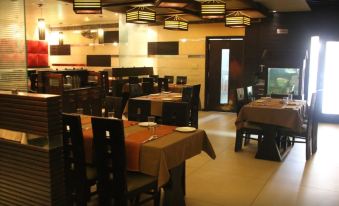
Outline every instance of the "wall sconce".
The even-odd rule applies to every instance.
[[[178,16],[172,16],[165,19],[164,24],[164,29],[173,30],[182,30],[187,31],[188,29],[188,23],[185,19],[181,18]]]
[[[236,11],[231,13],[227,15],[226,14],[225,21],[225,26],[232,27],[245,27],[250,25],[250,17],[249,17],[245,15],[241,12],[240,11]]]
[[[136,7],[131,9],[126,12],[126,22],[129,23],[145,24],[146,23],[155,23],[156,19],[156,15],[155,11],[146,7]]]
[[[101,0],[73,0],[73,9],[76,14],[101,14],[102,12],[102,5]]]
[[[38,30],[39,40],[45,40],[45,28],[46,28],[44,19],[43,18],[39,18],[38,21]]]
[[[59,32],[59,37],[58,35],[59,39],[59,45],[63,45],[64,41],[63,43],[64,39],[64,35],[63,32]]]
[[[99,44],[103,44],[104,42],[104,30],[101,28],[99,28],[98,31],[98,42]]]
[[[226,5],[224,1],[202,1],[201,4],[201,17],[204,18],[210,19],[215,18],[224,18],[225,16]]]

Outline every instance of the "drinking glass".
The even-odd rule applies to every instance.
[[[151,138],[153,139],[157,138],[156,132],[155,117],[156,116],[148,116],[148,129],[150,130],[151,134]]]

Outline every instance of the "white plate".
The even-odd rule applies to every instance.
[[[172,92],[168,91],[165,91],[161,93],[165,94],[170,94]]]
[[[171,98],[162,98],[162,100],[167,101],[174,100]]]
[[[158,124],[154,122],[141,122],[137,124],[140,126],[146,127],[151,126],[155,126]]]
[[[254,102],[261,103],[265,102],[265,100],[259,100],[261,99],[257,100]]]
[[[196,128],[192,127],[178,127],[174,130],[181,132],[192,132],[196,131]]]
[[[151,96],[159,96],[161,94],[159,93],[156,93],[152,94],[148,94]]]

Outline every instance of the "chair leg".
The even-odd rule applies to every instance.
[[[309,160],[310,156],[311,158],[312,150],[312,142],[311,144],[312,140],[311,138],[306,138],[306,160]]]
[[[235,152],[237,152],[241,150],[242,148],[243,141],[242,138],[243,140],[242,135],[243,135],[242,132],[243,131],[237,130],[236,133],[235,149]]]

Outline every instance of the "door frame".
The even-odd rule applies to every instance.
[[[205,95],[204,99],[205,101],[204,110],[211,110],[209,107],[208,103],[208,91],[207,93],[209,86],[210,86],[208,82],[209,74],[211,68],[209,68],[209,61],[210,45],[209,43],[211,39],[220,39],[227,40],[236,39],[234,38],[245,40],[244,38],[246,38],[243,36],[206,36],[205,41]],[[224,111],[222,110],[212,110],[214,111]],[[229,89],[230,91],[230,88]]]

